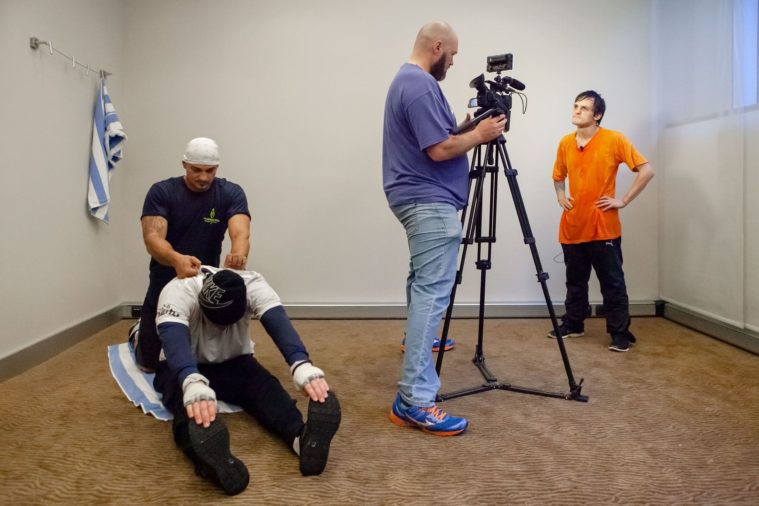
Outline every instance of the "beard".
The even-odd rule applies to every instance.
[[[441,81],[445,79],[447,71],[446,67],[447,55],[445,52],[435,63],[431,66],[430,73],[437,81]]]

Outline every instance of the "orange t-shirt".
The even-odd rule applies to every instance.
[[[617,171],[620,163],[625,163],[632,171],[648,162],[620,132],[600,128],[581,151],[577,146],[574,133],[564,136],[560,142],[553,170],[553,181],[569,180],[569,194],[573,199],[573,209],[562,213],[559,229],[559,242],[563,244],[574,244],[592,241],[613,239],[621,236],[621,226],[617,208],[602,212],[596,205],[596,201],[603,196],[615,197],[615,187]]]

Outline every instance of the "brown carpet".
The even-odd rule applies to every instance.
[[[108,371],[106,346],[124,341],[130,321],[122,321],[94,335],[51,360],[1,384],[2,420],[0,427],[0,504],[118,503],[204,504],[208,503],[313,504],[759,504],[759,357],[659,318],[637,318],[632,325],[640,343],[627,354],[609,352],[602,319],[589,320],[585,337],[566,341],[572,367],[590,399],[589,404],[504,391],[492,391],[446,401],[445,410],[470,417],[470,430],[460,437],[440,438],[392,425],[387,416],[401,364],[399,343],[404,321],[295,321],[317,365],[324,369],[343,406],[343,424],[334,441],[327,469],[322,476],[305,478],[299,475],[296,457],[245,414],[223,415],[231,431],[233,452],[250,468],[251,484],[243,494],[229,499],[195,476],[189,462],[172,444],[170,425],[143,414],[127,401]],[[548,320],[487,320],[485,354],[489,368],[505,383],[565,393],[568,387],[556,342],[545,338]],[[451,328],[460,345],[444,357],[443,392],[479,385],[483,380],[471,361],[476,335],[476,320],[456,320]],[[259,360],[291,387],[285,364],[257,322],[252,329]]]

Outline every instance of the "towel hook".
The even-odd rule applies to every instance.
[[[52,41],[48,41],[48,44],[51,56],[53,53],[53,45]]]

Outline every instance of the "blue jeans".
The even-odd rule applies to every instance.
[[[405,334],[405,348],[402,377],[398,387],[401,397],[406,403],[421,407],[428,407],[434,404],[440,384],[432,359],[432,347],[439,324],[448,305],[456,274],[458,252],[462,236],[462,229],[457,210],[451,204],[429,203],[397,206],[391,209],[406,230],[410,255],[410,270],[407,280],[406,292],[407,298],[407,318]]]

